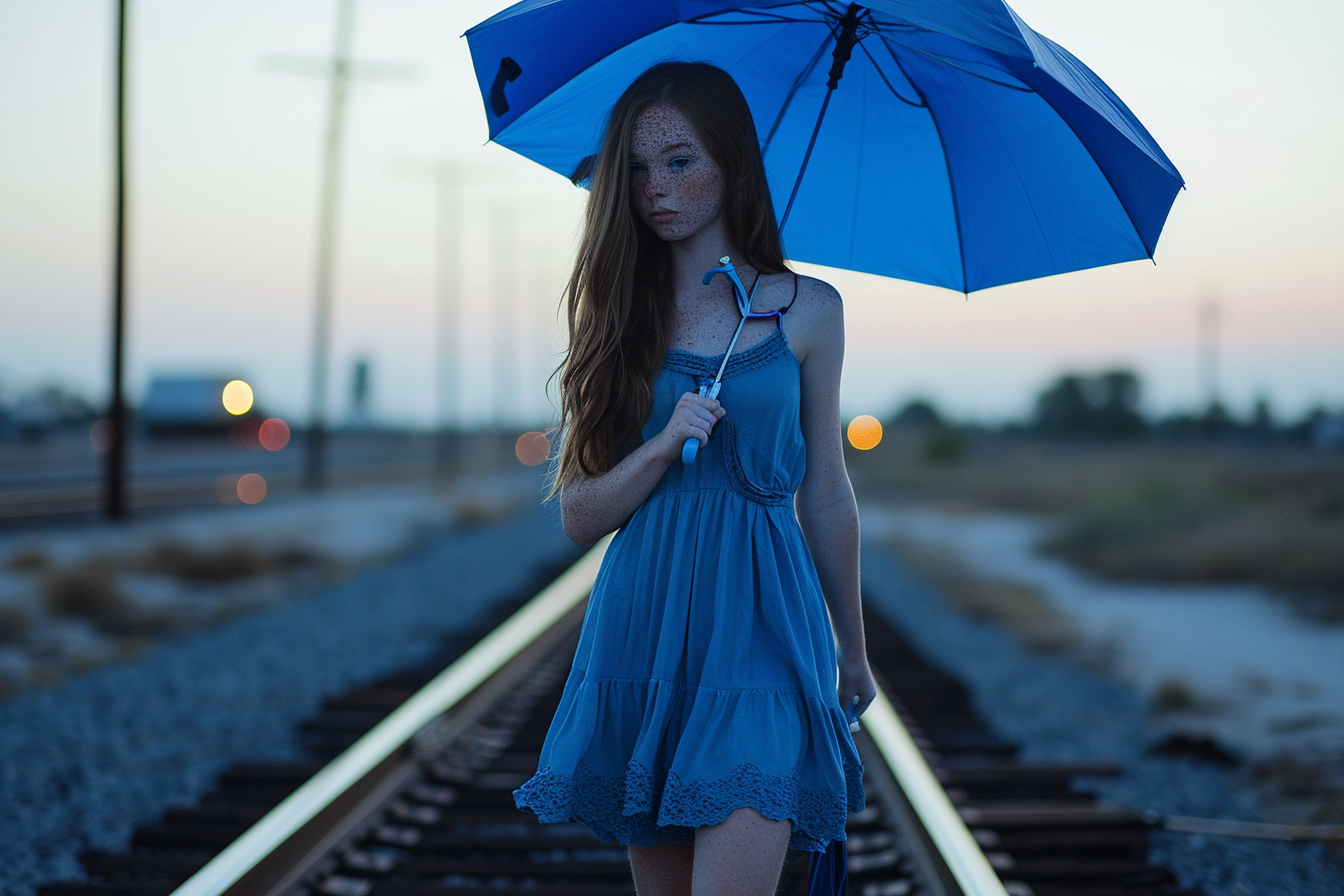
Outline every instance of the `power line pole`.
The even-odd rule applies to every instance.
[[[376,75],[404,73],[410,69],[405,66],[361,66],[357,74],[351,53],[354,29],[355,0],[339,0],[333,55],[324,61],[284,56],[273,61],[273,67],[305,74],[315,74],[329,78],[329,92],[325,148],[320,195],[309,419],[305,447],[304,486],[310,490],[319,490],[325,486],[327,428],[326,424],[327,380],[329,370],[331,301],[345,111],[351,77]]]
[[[111,392],[108,416],[111,426],[111,440],[106,457],[104,496],[104,514],[111,519],[123,519],[126,515],[125,493],[126,477],[127,413],[124,397],[125,341],[125,225],[126,219],[125,190],[126,54],[128,0],[119,0],[117,5],[116,60],[114,127],[114,211],[113,288],[111,372]]]
[[[304,485],[310,490],[319,490],[325,485],[327,377],[329,370],[331,289],[344,116],[350,73],[350,56],[353,32],[354,0],[341,0],[338,8],[335,47],[329,79],[329,98],[319,217],[309,423],[305,447]]]

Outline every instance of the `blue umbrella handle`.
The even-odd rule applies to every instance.
[[[681,458],[684,465],[693,464],[697,455],[700,442],[695,438],[688,438],[684,444],[681,454]],[[716,378],[715,382],[702,384],[697,391],[699,395],[703,397],[716,398],[719,392],[720,383]]]
[[[725,256],[720,259],[720,266],[709,270],[702,278],[703,284],[708,285],[716,274],[723,274],[728,277],[731,282],[734,292],[734,297],[740,312],[744,317],[750,313],[750,299],[729,257]]]
[[[690,465],[694,463],[699,447],[699,441],[694,438],[690,438],[684,444],[681,454],[681,460],[684,465]]]

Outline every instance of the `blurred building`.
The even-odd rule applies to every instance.
[[[148,434],[157,435],[226,432],[241,417],[257,417],[256,408],[250,408],[242,414],[231,413],[223,401],[225,387],[239,378],[234,377],[209,375],[173,375],[153,377],[137,420]]]

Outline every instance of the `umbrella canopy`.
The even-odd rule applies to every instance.
[[[1145,129],[1106,84],[1063,48],[1033,31],[1002,0],[871,0],[864,4],[762,0],[524,0],[466,32],[486,108],[491,139],[568,177],[598,148],[606,114],[625,87],[653,63],[672,60],[710,62],[734,76],[753,111],[787,254],[798,260],[968,291],[1150,256],[1183,179]]]

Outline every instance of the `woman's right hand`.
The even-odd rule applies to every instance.
[[[726,413],[718,400],[706,398],[689,391],[682,395],[660,437],[662,443],[659,453],[672,462],[680,459],[683,446],[688,439],[696,439],[703,448],[714,426]]]

